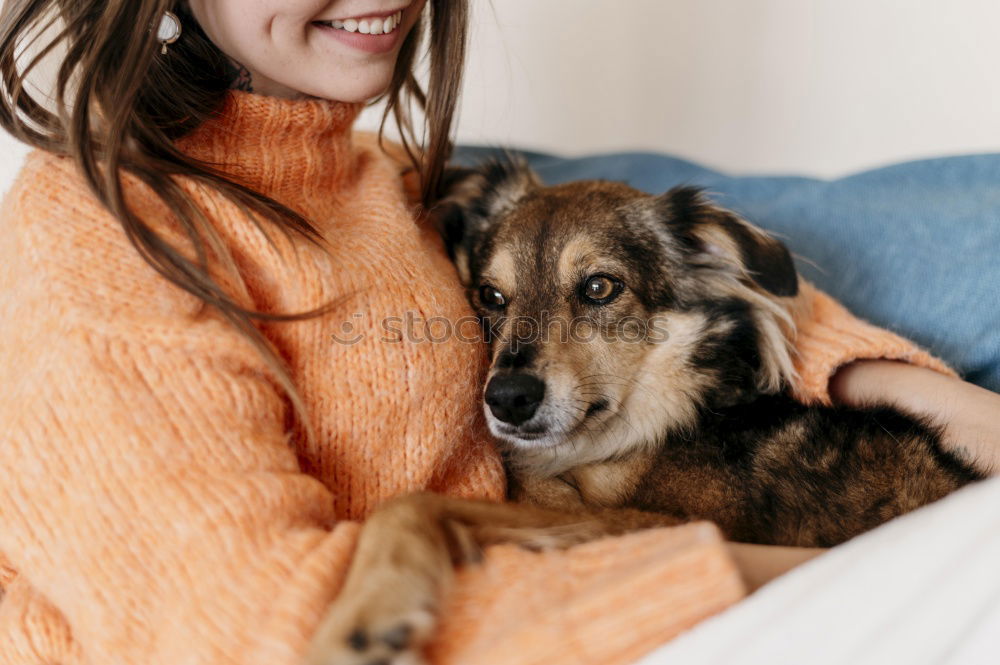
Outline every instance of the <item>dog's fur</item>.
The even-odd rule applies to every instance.
[[[472,300],[494,338],[489,385],[513,374],[529,374],[544,383],[544,397],[529,420],[506,422],[494,403],[486,408],[491,430],[507,451],[517,499],[564,510],[575,506],[625,507],[717,523],[730,539],[751,543],[827,547],[939,498],[980,476],[974,469],[942,448],[936,427],[887,405],[862,409],[800,406],[784,394],[793,377],[792,338],[799,279],[785,245],[728,211],[713,205],[695,188],[676,188],[657,198],[617,183],[591,181],[544,188],[529,170],[515,161],[499,161],[460,179],[442,217],[443,232]],[[582,290],[594,276],[614,281],[621,292],[601,304],[588,300]],[[564,335],[551,321],[575,321],[598,334],[583,340]],[[483,290],[502,293],[506,303],[498,309],[483,300]],[[524,320],[543,321],[549,336],[524,327]],[[622,321],[634,322],[644,335],[624,336]]]
[[[829,547],[982,477],[968,464],[942,448],[937,427],[888,405],[866,408],[806,407],[784,394],[793,378],[792,343],[799,281],[789,253],[781,243],[687,187],[653,197],[620,184],[592,181],[545,188],[524,164],[504,159],[479,169],[452,173],[449,196],[437,212],[442,235],[491,340],[492,364],[483,403],[490,427],[506,454],[513,505],[495,505],[422,494],[390,502],[367,523],[342,596],[317,635],[312,664],[414,662],[433,622],[435,604],[454,563],[473,560],[482,545],[509,541],[529,547],[565,546],[600,536],[697,519],[713,520],[731,541]],[[613,295],[595,303],[586,296],[594,278]],[[535,408],[523,411],[526,398]]]

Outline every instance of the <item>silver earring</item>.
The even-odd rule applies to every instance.
[[[157,31],[157,39],[161,42],[162,46],[161,54],[165,55],[167,52],[167,46],[174,43],[180,38],[182,31],[181,23],[178,17],[170,11],[166,11],[161,18],[160,24]]]

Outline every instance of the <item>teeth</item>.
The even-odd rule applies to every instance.
[[[355,19],[324,21],[322,23],[329,25],[336,29],[341,29],[352,33],[357,32],[364,34],[378,35],[391,33],[401,24],[403,11],[400,11],[384,19],[376,17],[372,18]]]

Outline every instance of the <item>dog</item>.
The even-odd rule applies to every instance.
[[[983,477],[973,467],[941,447],[941,431],[924,419],[886,405],[863,408],[803,406],[786,395],[793,377],[792,344],[799,278],[786,246],[732,212],[712,204],[698,189],[683,186],[654,197],[618,183],[590,181],[545,188],[523,163],[507,158],[457,177],[441,218],[442,232],[462,280],[492,340],[492,364],[483,398],[489,427],[507,453],[515,499],[556,509],[579,507],[626,508],[715,522],[731,541],[828,548]]]
[[[366,523],[344,590],[316,636],[311,664],[413,662],[433,628],[435,602],[447,586],[454,565],[475,561],[482,546],[506,541],[530,548],[559,547],[642,528],[710,519],[731,542],[829,548],[983,477],[979,471],[941,446],[941,431],[927,420],[888,405],[855,408],[800,405],[787,395],[794,376],[792,344],[800,281],[787,247],[734,213],[712,204],[699,190],[683,186],[656,197],[617,183],[587,180],[548,188],[518,159],[500,159],[478,168],[450,172],[448,194],[435,212],[435,221],[490,343],[491,364],[482,398],[489,429],[504,453],[512,504],[490,504],[421,493],[388,502]]]

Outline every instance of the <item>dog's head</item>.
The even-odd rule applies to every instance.
[[[439,228],[491,342],[492,363],[483,398],[490,431],[514,451],[516,457],[549,473],[622,454],[693,424],[700,410],[723,407],[781,390],[793,372],[788,337],[792,326],[788,306],[797,291],[797,273],[785,246],[732,213],[710,204],[696,188],[676,188],[661,196],[650,196],[622,184],[592,180],[545,188],[528,168],[515,160],[495,161],[478,170],[451,173],[450,194],[435,211]]]

